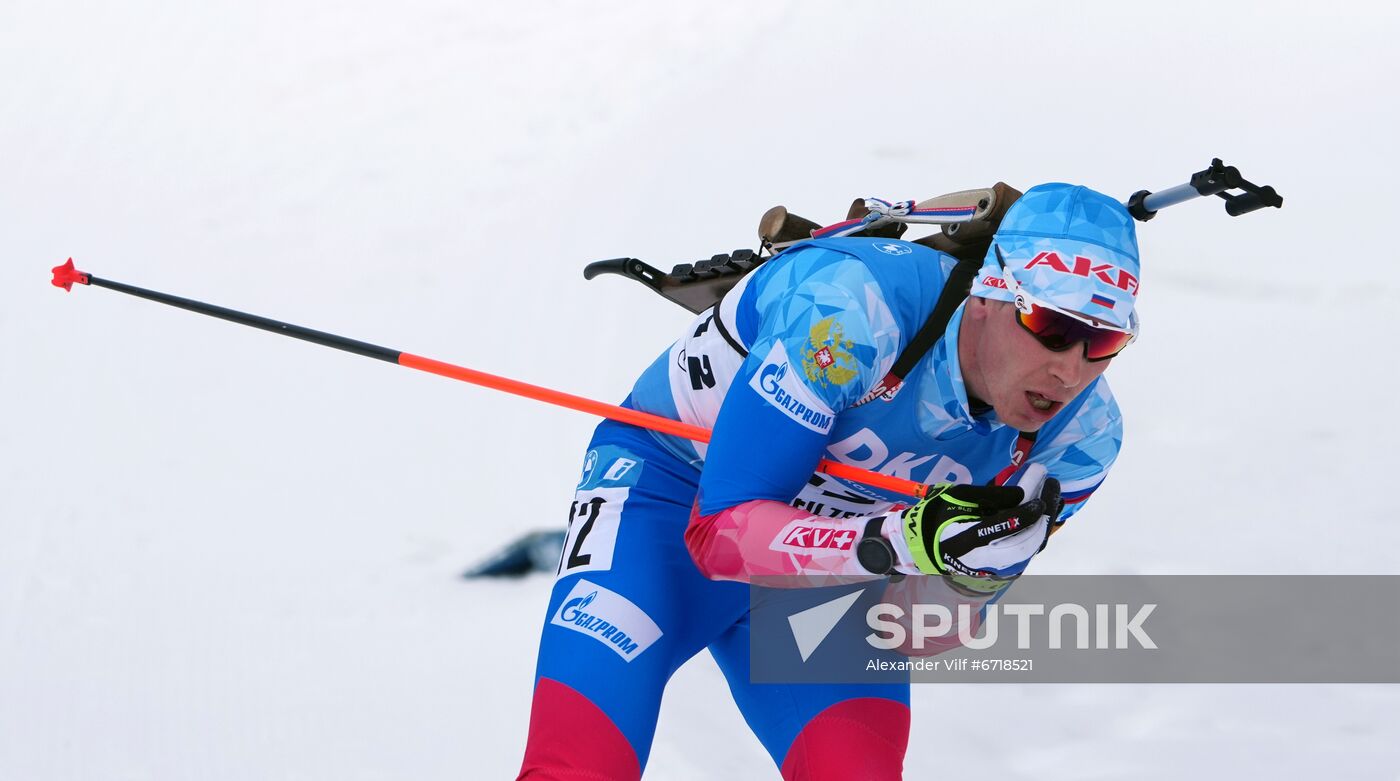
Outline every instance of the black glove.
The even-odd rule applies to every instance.
[[[1042,549],[1062,508],[1058,481],[1048,477],[1041,486],[1040,495],[1026,502],[1023,488],[1017,487],[940,484],[917,504],[905,511],[902,518],[904,537],[917,567],[924,573],[941,575],[969,592],[984,593],[999,591],[1020,575],[1031,558]]]

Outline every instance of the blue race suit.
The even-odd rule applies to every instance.
[[[816,685],[752,684],[749,679],[747,579],[759,574],[856,571],[848,524],[886,511],[905,498],[812,471],[821,457],[922,482],[988,483],[1007,469],[1019,434],[968,400],[957,349],[963,307],[950,319],[944,335],[915,366],[894,398],[867,398],[930,314],[955,260],[921,245],[884,239],[844,238],[804,242],[758,268],[688,328],[641,376],[624,405],[714,430],[708,446],[610,421],[598,426],[586,458],[541,642],[524,778],[638,777],[646,764],[664,685],[681,664],[707,647],[723,672],[742,714],[786,778],[848,778],[854,755],[865,777],[898,778],[908,734],[908,684]],[[1023,464],[1040,463],[1060,482],[1067,504],[1061,520],[1073,515],[1104,478],[1120,447],[1122,421],[1107,382],[1100,376],[1043,427]],[[758,506],[792,514],[781,538],[750,539],[746,512]],[[791,532],[797,528],[830,528],[827,536]]]

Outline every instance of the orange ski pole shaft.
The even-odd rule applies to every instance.
[[[630,424],[697,442],[708,443],[712,433],[709,429],[637,410],[622,407],[551,389],[408,353],[400,353],[397,361],[400,365],[469,383]],[[910,496],[923,497],[927,487],[917,482],[874,472],[823,458],[818,464],[817,471]]]
[[[71,258],[65,264],[54,268],[52,284],[70,291],[73,283],[100,287],[356,354],[398,364],[406,367],[621,422],[701,443],[710,442],[711,431],[699,426],[452,364],[222,307],[95,277],[75,268]],[[924,497],[929,487],[916,482],[824,459],[816,466],[819,472],[912,497]]]

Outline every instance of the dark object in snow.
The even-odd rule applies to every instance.
[[[564,543],[565,531],[532,531],[511,543],[493,556],[464,573],[463,578],[496,577],[520,577],[532,572],[556,572],[560,553]]]

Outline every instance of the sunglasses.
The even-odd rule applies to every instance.
[[[1131,314],[1129,328],[1124,329],[1080,313],[1055,308],[1037,299],[1022,289],[1009,270],[998,246],[996,252],[1008,290],[1014,294],[1017,322],[1048,349],[1058,352],[1067,350],[1080,343],[1084,344],[1086,359],[1091,362],[1106,361],[1116,356],[1136,339],[1138,324],[1136,313]]]

